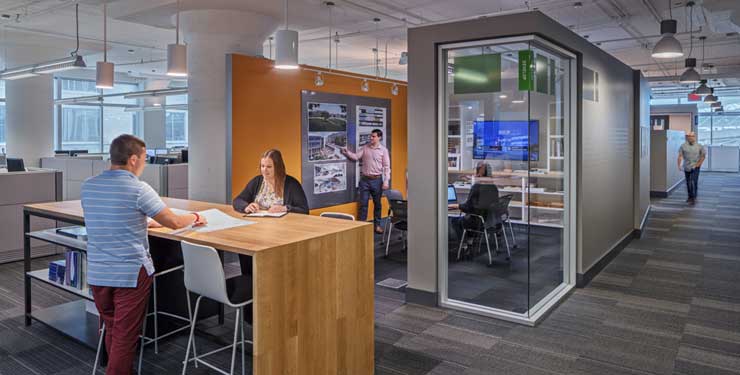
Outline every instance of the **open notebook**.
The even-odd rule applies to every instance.
[[[246,217],[273,217],[278,218],[286,215],[288,213],[286,212],[279,212],[273,213],[266,211],[259,211],[257,212],[244,215]]]

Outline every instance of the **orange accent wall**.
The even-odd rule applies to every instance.
[[[301,181],[301,90],[307,90],[391,99],[391,147],[390,151],[392,188],[406,194],[407,142],[407,86],[399,86],[398,96],[391,95],[392,84],[370,81],[370,90],[364,93],[360,88],[363,75],[341,72],[352,77],[323,74],[324,86],[318,88],[314,84],[315,72],[304,70],[281,70],[273,68],[273,61],[262,58],[238,55],[232,55],[232,171],[232,193],[235,198],[252,178],[259,173],[259,158],[264,151],[275,147],[282,152],[288,174]],[[345,212],[357,216],[358,203],[350,203],[312,210],[311,214],[317,215],[325,211]],[[387,213],[387,202],[383,199],[383,214]],[[368,218],[372,217],[372,202],[370,202]],[[308,68],[322,70],[326,69],[304,66]]]

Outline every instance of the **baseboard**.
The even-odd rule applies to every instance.
[[[408,303],[414,304],[434,307],[438,306],[438,293],[415,289],[407,287],[405,290],[405,302]]]
[[[627,235],[610,250],[596,263],[584,273],[577,273],[576,278],[576,287],[581,288],[586,287],[612,260],[618,256],[621,252],[635,237],[635,232],[638,230],[634,230]]]
[[[639,226],[639,228],[636,228],[633,232],[633,237],[637,239],[641,238],[644,232],[644,228],[651,211],[652,206],[648,204],[648,207],[643,217]]]
[[[672,186],[666,191],[650,191],[650,195],[651,197],[662,198],[666,198],[681,184],[685,181],[685,178],[682,178]]]

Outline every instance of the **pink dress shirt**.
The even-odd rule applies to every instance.
[[[362,161],[361,170],[361,175],[366,175],[375,176],[382,175],[385,183],[390,182],[390,161],[388,149],[381,144],[374,148],[368,143],[363,146],[355,153],[347,150],[347,156],[354,161],[360,160]]]

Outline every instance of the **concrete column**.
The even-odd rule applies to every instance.
[[[144,111],[142,116],[143,122],[143,134],[144,140],[147,144],[147,149],[166,148],[166,127],[165,118],[166,114],[164,110],[156,110],[154,111]],[[167,88],[169,84],[169,80],[151,80],[146,82],[145,89],[147,90],[162,89]],[[140,104],[146,107],[153,106],[157,104],[161,106],[165,106],[165,101],[164,97],[153,97],[149,98],[140,99]]]
[[[41,157],[54,156],[54,115],[53,78],[49,73],[36,77],[5,81],[6,138],[7,142],[7,152],[9,157],[22,158],[26,167],[39,167]],[[52,59],[57,51],[34,51],[32,47],[22,46],[8,49],[8,68]],[[66,55],[60,53],[57,58]]]
[[[227,84],[226,55],[233,53],[256,55],[262,53],[262,44],[268,35],[274,32],[279,24],[277,20],[271,17],[250,12],[230,10],[193,10],[180,12],[180,23],[187,45],[189,100],[188,98],[189,114],[188,128],[189,136],[189,199],[225,203],[230,201],[231,132],[227,125],[226,105],[227,101]]]

